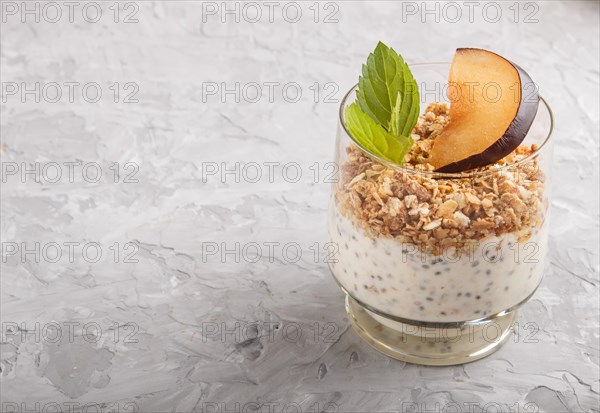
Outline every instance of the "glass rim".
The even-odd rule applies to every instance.
[[[344,111],[346,103],[352,94],[359,87],[358,82],[345,94],[341,102],[339,110],[339,121],[345,133],[358,148],[366,155],[373,160],[389,168],[409,174],[415,175],[419,175],[436,178],[458,179],[489,175],[514,168],[529,162],[540,154],[553,135],[554,129],[554,115],[551,108],[546,100],[540,94],[540,101],[545,107],[548,112],[550,120],[549,130],[543,141],[536,150],[521,160],[505,165],[482,171],[475,170],[463,172],[442,172],[430,171],[406,167],[392,162],[373,153],[361,145],[352,135],[348,130],[344,121]],[[449,62],[430,62],[428,63],[419,63],[408,65],[412,67],[437,66],[452,64]]]

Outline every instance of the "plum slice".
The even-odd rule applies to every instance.
[[[508,155],[519,146],[527,134],[536,115],[539,102],[539,96],[535,85],[527,73],[521,68],[495,53],[480,49],[457,49],[451,67],[449,78],[448,96],[450,100],[450,121],[434,141],[429,160],[438,172],[459,172],[489,165]]]

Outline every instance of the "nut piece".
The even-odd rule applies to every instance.
[[[348,184],[349,187],[355,184],[360,181],[365,177],[365,173],[361,173],[353,178]]]
[[[493,208],[493,203],[490,199],[486,198],[484,198],[481,202],[483,208],[486,210]]]
[[[389,198],[386,204],[386,208],[389,213],[391,217],[396,217],[403,207],[403,205],[401,201],[397,198],[395,197],[391,197],[393,198]]]
[[[442,221],[443,220],[439,219],[433,221],[423,226],[423,229],[428,231],[439,227],[441,225]]]
[[[456,211],[453,215],[453,218],[456,223],[459,223],[457,224],[462,227],[466,227],[470,224],[470,219],[464,214],[460,211]]]
[[[404,202],[406,206],[406,208],[411,209],[417,205],[417,199],[416,195],[408,195],[404,197]]]
[[[475,205],[481,205],[481,202],[478,197],[469,192],[466,192],[465,195],[466,198],[469,203]]]
[[[445,201],[439,208],[436,214],[439,217],[450,218],[454,212],[458,207],[458,203],[455,201],[450,199],[450,200]]]
[[[472,223],[471,227],[475,230],[482,231],[488,230],[492,228],[495,226],[494,222],[491,222],[487,220],[481,219],[477,219],[476,221]]]
[[[506,202],[507,203],[512,207],[515,212],[519,213],[524,211],[527,207],[525,203],[520,200],[517,196],[511,193],[504,193],[501,197],[502,201]]]

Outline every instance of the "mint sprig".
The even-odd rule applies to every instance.
[[[410,134],[416,123],[419,115],[419,96],[416,82],[408,66],[400,55],[380,41],[374,52],[370,54],[360,76],[356,102],[346,108],[345,116],[346,120],[346,125],[355,139],[367,149],[381,157],[399,164],[404,163],[404,157],[412,146],[413,141]]]

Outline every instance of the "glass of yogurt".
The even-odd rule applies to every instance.
[[[447,365],[466,363],[489,355],[509,340],[517,319],[517,309],[531,298],[542,280],[547,244],[553,121],[551,110],[542,98],[534,122],[521,146],[496,164],[463,173],[437,173],[424,166],[431,142],[448,121],[448,105],[445,101],[443,88],[450,64],[425,64],[410,66],[421,88],[434,93],[421,93],[422,113],[412,135],[415,143],[404,166],[393,164],[371,153],[352,138],[344,125],[344,109],[354,101],[356,86],[348,92],[341,104],[335,155],[339,173],[333,186],[328,218],[329,237],[338,252],[329,265],[333,276],[346,295],[346,308],[350,322],[358,334],[375,348],[394,358],[418,364]]]

